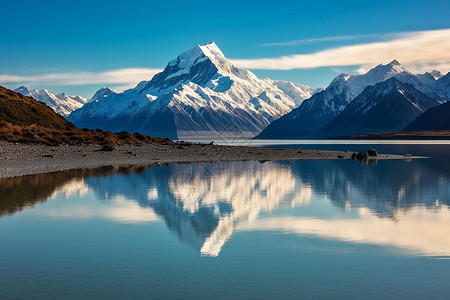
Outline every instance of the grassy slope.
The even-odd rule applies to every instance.
[[[15,125],[24,126],[29,126],[34,124],[39,126],[43,126],[50,129],[67,130],[77,128],[73,124],[54,112],[53,110],[44,103],[22,95],[0,86],[0,121],[7,122]]]

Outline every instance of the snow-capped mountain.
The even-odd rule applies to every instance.
[[[119,94],[109,92],[105,93],[98,91],[102,96],[98,97],[70,115],[69,119],[79,127],[98,128],[114,131],[140,132],[149,135],[183,139],[208,138],[253,137],[262,131],[269,123],[292,110],[295,106],[312,93],[308,87],[293,85],[289,88],[290,95],[283,90],[285,85],[281,89],[274,81],[258,79],[251,71],[235,68],[213,42],[202,46],[198,45],[169,62],[165,69],[150,80],[141,82],[134,88]]]
[[[389,132],[401,130],[420,115],[429,109],[440,104],[436,99],[429,97],[415,88],[412,84],[404,83],[394,77],[387,80],[368,87],[358,96],[337,116],[321,130],[322,136],[331,136],[354,135],[366,133]]]
[[[313,95],[311,98],[305,101],[297,108],[288,114],[271,123],[257,138],[306,137],[320,137],[319,131],[345,109],[347,105],[368,87],[392,78],[395,78],[401,82],[408,83],[414,86],[414,88],[432,98],[436,99],[442,103],[450,98],[441,88],[437,89],[434,84],[428,84],[418,78],[403,67],[397,60],[393,60],[392,62],[386,65],[380,64],[365,74],[353,76],[346,74],[342,74],[336,77],[326,89]],[[439,76],[435,72],[434,76]]]
[[[50,107],[57,113],[65,117],[66,117],[72,112],[82,107],[87,101],[86,99],[80,96],[72,96],[62,93],[55,95],[45,89],[38,91],[35,89],[29,90],[26,86],[21,86],[13,91],[20,93],[25,96],[31,97],[39,101],[46,103]]]

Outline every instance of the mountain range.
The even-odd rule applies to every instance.
[[[443,76],[437,71],[418,75],[414,75],[402,66],[396,59],[386,65],[380,64],[365,74],[355,76],[344,74],[337,76],[326,89],[315,94],[289,113],[270,124],[257,138],[310,138],[327,137],[339,135],[360,134],[368,132],[381,132],[387,130],[393,131],[402,129],[427,109],[445,102],[450,99],[450,75]]]
[[[57,113],[65,117],[66,117],[72,112],[82,107],[87,101],[86,99],[80,96],[71,96],[65,93],[61,93],[56,95],[45,89],[39,91],[35,89],[31,90],[24,86],[21,86],[14,90],[14,91],[21,94],[25,96],[31,97],[46,104],[51,108]]]
[[[362,75],[339,74],[326,89],[314,90],[307,86],[297,83],[266,78],[261,80],[248,70],[236,68],[224,55],[215,42],[204,45],[197,45],[168,63],[164,70],[150,80],[140,82],[135,88],[118,93],[106,87],[97,91],[89,101],[79,96],[70,96],[64,93],[55,95],[44,89],[39,91],[22,86],[15,91],[43,102],[80,128],[97,128],[117,132],[126,131],[176,139],[206,139],[259,138],[318,138],[400,131],[406,128],[410,130],[445,129],[450,117],[437,110],[410,126],[413,121],[429,109],[447,102],[450,98],[450,72],[446,76],[435,70],[422,74],[413,75],[396,60],[386,65],[381,64]],[[440,120],[433,120],[428,116],[438,116]]]
[[[237,68],[228,60],[214,42],[202,46],[198,45],[180,55],[169,63],[161,73],[157,74],[149,81],[143,81],[134,88],[121,93],[116,93],[106,89],[99,90],[91,101],[69,115],[68,119],[79,127],[96,128],[113,131],[138,132],[154,136],[161,136],[176,139],[253,137],[258,134],[273,121],[286,114],[299,105],[315,92],[309,87],[294,83],[257,78],[252,72]]]
[[[415,88],[413,84],[401,82],[394,77],[387,80],[368,87],[352,101],[346,106],[344,110],[340,113],[320,131],[319,135],[326,136],[337,136],[354,135],[366,133],[387,132],[399,131],[404,128],[420,115],[429,109],[440,104],[436,99],[428,96]]]

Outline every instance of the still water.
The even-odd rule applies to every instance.
[[[304,299],[313,298],[352,299],[445,299],[450,295],[450,162],[450,145],[376,145],[379,152],[408,153],[431,156],[427,159],[381,161],[365,164],[350,160],[257,162],[259,161],[177,164],[147,168],[139,167],[116,169],[112,168],[72,171],[5,179],[0,179],[0,299],[9,299]],[[346,145],[346,149],[368,148],[368,145]],[[320,145],[319,148],[339,149],[339,145]]]

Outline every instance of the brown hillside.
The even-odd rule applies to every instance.
[[[50,145],[69,144],[69,145],[90,144],[105,144],[114,145],[118,144],[171,143],[170,139],[164,138],[154,138],[136,133],[132,134],[125,132],[115,133],[99,129],[91,130],[85,128],[79,129],[74,125],[56,113],[44,103],[22,95],[0,86],[0,141],[26,143],[38,143]]]
[[[54,112],[53,110],[44,103],[22,95],[0,86],[0,122],[5,123],[5,122],[21,126],[29,126],[34,124],[51,129],[66,130],[77,128],[73,124]]]

